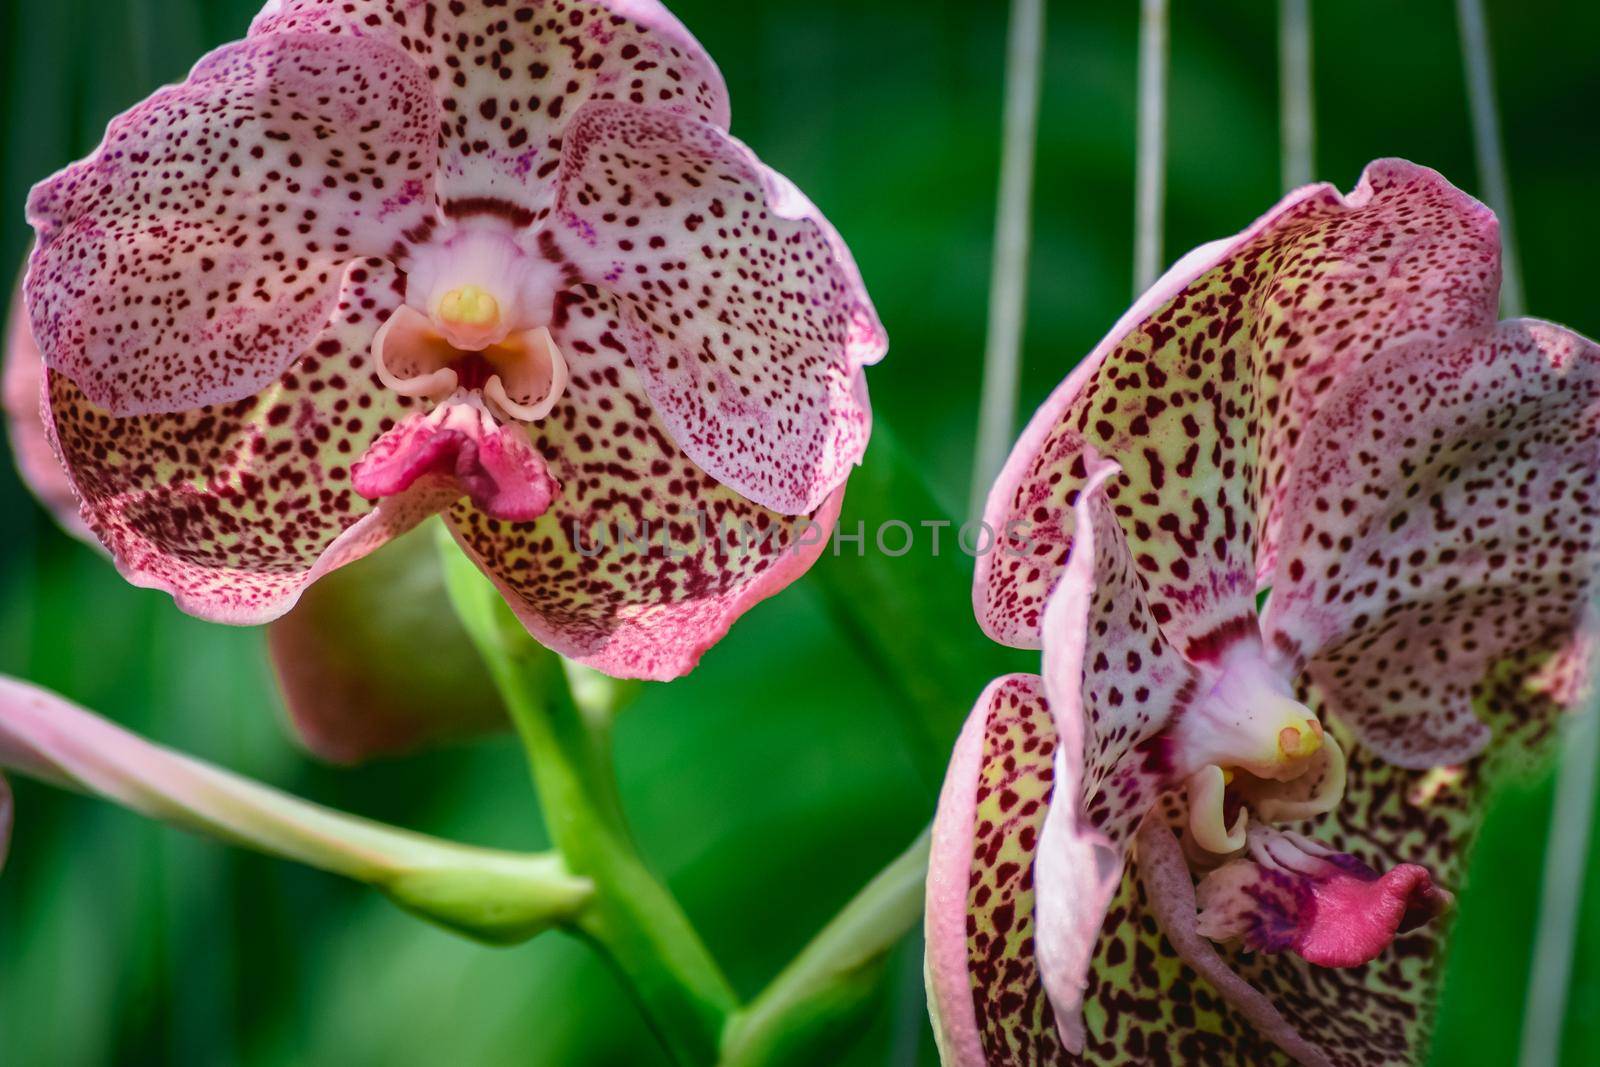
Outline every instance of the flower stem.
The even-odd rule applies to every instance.
[[[676,900],[648,868],[629,834],[619,800],[609,744],[609,713],[604,709],[580,708],[562,662],[536,643],[516,620],[488,580],[449,542],[442,545],[447,585],[462,621],[484,658],[522,740],[552,841],[571,870],[595,884],[595,896],[576,919],[575,928],[598,946],[625,979],[661,1042],[680,1065],[704,1065],[713,1063],[724,1024],[738,1006],[738,999]]]
[[[373,885],[409,911],[478,940],[504,944],[520,942],[556,924],[577,919],[589,901],[593,887],[553,855],[526,855],[458,845],[324,808],[151,743],[51,693],[11,679],[0,679],[0,766],[46,782],[100,796],[142,814],[192,831]]]
[[[809,1045],[835,1027],[839,1019],[855,1012],[876,987],[887,954],[920,919],[931,837],[927,832],[869,883],[747,1008],[731,1018],[725,1032],[720,1067],[764,1067],[776,1063],[818,1062]]]
[[[1487,26],[1482,0],[1456,0],[1477,162],[1483,198],[1499,219],[1502,245],[1502,272],[1501,309],[1506,318],[1520,317],[1525,311],[1522,281],[1514,230],[1507,171],[1501,136]]]
[[[1159,276],[1163,255],[1163,211],[1165,192],[1168,41],[1168,0],[1142,0],[1139,71],[1135,241],[1135,295],[1143,293]]]
[[[998,475],[1013,438],[1026,301],[1033,183],[1045,33],[1044,0],[1012,0],[1007,60],[1002,157],[989,302],[987,339],[969,518],[981,515],[992,480]]]
[[[1314,177],[1315,137],[1310,0],[1280,0],[1280,77],[1282,178],[1284,189],[1291,190],[1310,183]]]
[[[1569,987],[1583,895],[1600,749],[1600,719],[1593,708],[1585,708],[1568,733],[1560,766],[1543,870],[1536,936],[1523,1018],[1520,1059],[1521,1067],[1543,1067],[1560,1062],[1563,1025],[1569,998]]]

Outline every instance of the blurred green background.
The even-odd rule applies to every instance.
[[[513,951],[477,948],[414,921],[375,897],[331,878],[156,828],[110,807],[18,782],[14,855],[0,883],[0,1060],[8,1064],[411,1064],[649,1065],[664,1062],[621,988],[584,947],[555,934]],[[722,64],[734,95],[735,132],[812,195],[852,243],[895,345],[871,380],[874,402],[952,511],[966,499],[989,262],[1005,25],[1002,0],[679,0],[672,6]],[[912,838],[931,813],[931,786],[916,772],[892,703],[808,580],[751,614],[688,681],[649,690],[618,731],[620,775],[639,835],[743,993],[753,993],[866,878]],[[5,462],[0,475],[0,670],[39,681],[160,740],[315,799],[462,840],[516,848],[543,843],[519,751],[506,739],[351,771],[319,767],[287,737],[258,632],[218,628],[180,617],[163,597],[126,587],[97,555],[62,536],[32,502]],[[1066,4],[1051,4],[1022,416],[1113,323],[1129,299],[1137,4]],[[1,265],[19,263],[27,236],[21,208],[28,185],[92,147],[107,119],[247,27],[253,0],[0,0]],[[1505,0],[1489,5],[1529,302],[1535,314],[1600,334],[1592,256],[1600,231],[1597,211],[1600,4]],[[1319,176],[1349,188],[1367,159],[1396,153],[1436,167],[1467,189],[1476,188],[1452,0],[1342,0],[1315,5]],[[1247,224],[1278,196],[1275,5],[1258,0],[1175,4],[1167,257]],[[1514,1061],[1551,791],[1548,779],[1506,790],[1492,814],[1464,897],[1435,1056],[1440,1065]],[[919,945],[907,944],[894,962],[870,1030],[847,1064],[933,1064],[921,998]],[[1581,928],[1566,1028],[1565,1064],[1600,1063],[1600,893],[1593,894]],[[947,626],[976,630],[961,595],[950,596]],[[952,723],[975,693],[949,693]]]

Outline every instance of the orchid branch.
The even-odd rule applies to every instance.
[[[1002,157],[989,301],[988,328],[969,516],[981,515],[988,492],[1010,448],[1013,437],[1027,292],[1033,184],[1045,33],[1044,0],[1012,0],[1008,46]]]
[[[324,808],[153,744],[49,692],[15,680],[0,678],[0,767],[53,784],[108,799],[138,813],[227,842],[331,872],[376,887],[408,911],[479,940],[501,944],[521,942],[554,925],[576,919],[594,894],[590,881],[573,875],[558,856],[518,854],[455,844]]]
[[[875,877],[748,1007],[730,1019],[724,1035],[721,1067],[759,1067],[777,1061],[781,1053],[791,1057],[840,1018],[852,1014],[875,987],[888,953],[921,918],[931,836],[925,831],[911,847]]]
[[[1140,33],[1135,238],[1135,294],[1141,293],[1152,285],[1160,273],[1163,251],[1163,207],[1165,195],[1168,39],[1168,0],[1143,0]]]
[[[609,710],[597,707],[582,708],[574,698],[574,688],[563,666],[530,637],[483,574],[447,539],[440,544],[447,588],[459,617],[481,653],[522,740],[551,838],[571,870],[593,881],[595,892],[573,927],[598,946],[626,980],[661,1042],[681,1064],[706,1064],[714,1060],[723,1026],[739,1005],[737,997],[676,900],[645,863],[632,840],[620,805],[610,751]]]
[[[1314,177],[1315,137],[1310,0],[1280,0],[1280,74],[1282,177],[1284,189],[1291,190],[1310,183]]]
[[[1487,26],[1482,0],[1457,0],[1458,17],[1478,170],[1484,200],[1499,219],[1502,245],[1501,309],[1504,317],[1515,318],[1525,314],[1525,303],[1511,207],[1509,184],[1502,141]]]

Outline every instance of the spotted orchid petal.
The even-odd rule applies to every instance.
[[[788,517],[755,505],[709,477],[675,444],[626,356],[639,326],[614,298],[588,287],[565,299],[553,332],[562,350],[571,353],[573,374],[564,400],[534,431],[533,443],[562,489],[534,524],[508,524],[465,502],[448,513],[459,542],[492,579],[536,638],[562,655],[612,675],[667,681],[689,671],[740,615],[805,572],[829,541],[843,495],[840,489],[810,516]]]
[[[553,223],[561,249],[589,283],[617,295],[637,326],[630,331],[629,352],[650,400],[679,445],[705,472],[763,506],[789,515],[818,509],[862,458],[871,429],[862,366],[880,359],[887,345],[847,251],[809,201],[758,162],[749,150],[714,125],[666,110],[597,102],[586,105],[567,134]]]
[[[44,369],[42,358],[29,326],[19,287],[6,321],[3,375],[0,385],[12,454],[23,481],[63,528],[75,537],[97,544],[79,514],[78,503],[69,478],[50,443],[44,420]]]
[[[1089,474],[1075,505],[1077,538],[1068,565],[1047,609],[1043,683],[1058,738],[1055,780],[1062,790],[1045,823],[1034,874],[1038,891],[1036,952],[1065,1045],[1072,1052],[1082,1052],[1081,1004],[1100,923],[1119,880],[1125,856],[1140,820],[1174,782],[1174,770],[1160,736],[1172,720],[1184,714],[1196,694],[1201,673],[1168,643],[1154,620],[1126,542],[1104,489],[1121,473],[1116,465],[1089,453],[1085,454]]]
[[[944,1067],[991,1067],[996,1064],[1055,1064],[1062,1053],[1051,1008],[1041,983],[1034,948],[1036,931],[1034,863],[1054,783],[1057,735],[1038,676],[1016,675],[995,680],[980,698],[958,740],[942,790],[933,830],[926,900],[926,974],[930,1007]],[[1091,933],[1099,928],[1091,906],[1084,923]]]
[[[1494,725],[1527,746],[1549,732],[1561,711],[1579,700],[1595,642],[1588,614],[1600,546],[1600,347],[1557,326],[1519,320],[1447,345],[1406,345],[1372,360],[1329,393],[1308,427],[1286,499],[1287,521],[1266,621],[1268,637],[1284,660],[1315,682],[1329,705],[1367,743],[1395,763],[1420,768],[1466,761],[1484,749]]]
[[[478,653],[448,605],[432,531],[426,528],[411,532],[379,552],[312,585],[293,611],[268,628],[268,646],[295,733],[316,756],[332,762],[348,764],[394,755],[506,729],[509,725],[498,695],[482,670]]]
[[[115,417],[93,405],[66,375],[47,374],[49,430],[81,501],[82,517],[109,549],[125,576],[135,584],[169,591],[184,610],[215,621],[250,624],[268,621],[286,612],[309,582],[373,550],[445,505],[460,491],[425,487],[375,506],[352,489],[351,468],[373,439],[413,411],[415,401],[376,387],[367,351],[381,316],[399,304],[399,275],[383,261],[364,261],[350,267],[333,317],[292,370],[255,397],[180,414]]]
[[[596,98],[671,109],[727,128],[730,114],[726,88],[716,65],[677,19],[655,0],[542,0],[514,5],[436,4],[421,7],[412,0],[274,0],[252,23],[251,36],[289,31],[359,37],[382,42],[412,57],[431,82],[441,116],[439,192],[444,215],[453,218],[495,214],[526,225],[547,213],[554,190],[548,181],[557,170],[567,129],[583,104]]]
[[[1154,616],[1181,650],[1206,649],[1253,625],[1254,590],[1276,552],[1285,476],[1304,424],[1326,392],[1369,355],[1405,341],[1438,340],[1493,324],[1498,284],[1498,235],[1493,215],[1431,171],[1401,160],[1375,162],[1347,198],[1325,184],[1298,190],[1240,235],[1192,251],[1147,292],[1033,417],[990,495],[985,519],[994,530],[1014,530],[1030,554],[992,553],[980,559],[974,599],[980,623],[997,641],[1037,648],[1047,595],[1066,563],[1072,542],[1071,506],[1087,475],[1082,456],[1088,447],[1119,460],[1125,472],[1108,490],[1147,585]]]
[[[27,212],[39,236],[26,284],[33,329],[48,366],[74,382],[90,402],[115,415],[171,413],[248,398],[273,382],[311,343],[335,310],[345,265],[359,257],[388,254],[408,230],[431,220],[437,122],[434,99],[421,69],[404,54],[376,41],[338,41],[311,35],[271,35],[226,46],[201,60],[184,83],[162,90],[113,121],[99,150],[34,188]]]

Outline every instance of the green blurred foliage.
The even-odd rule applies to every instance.
[[[663,1062],[621,987],[584,947],[558,936],[498,952],[457,941],[332,878],[180,836],[102,805],[19,782],[13,858],[0,887],[0,1059],[9,1064],[518,1064],[639,1067]],[[875,406],[949,506],[966,498],[989,259],[1004,28],[1002,0],[680,0],[672,5],[724,66],[734,96],[736,132],[813,196],[850,239],[895,345],[871,380]],[[688,681],[649,689],[618,729],[623,792],[640,837],[742,992],[753,993],[859,885],[915,835],[930,813],[930,786],[917,769],[891,692],[830,620],[827,598],[811,579],[751,614]],[[0,463],[0,669],[39,681],[160,740],[329,804],[478,844],[535,848],[544,842],[516,746],[504,739],[353,771],[327,770],[303,756],[284,730],[260,635],[181,618],[161,596],[124,586],[101,557],[60,535]],[[1052,4],[1023,401],[1026,415],[1114,321],[1130,297],[1136,4]],[[19,261],[27,237],[20,207],[29,184],[91,148],[106,120],[247,26],[252,0],[0,0],[0,265]],[[1592,198],[1600,148],[1591,106],[1600,96],[1600,6],[1569,0],[1497,0],[1489,6],[1529,298],[1536,314],[1600,333],[1587,251],[1600,235]],[[1315,5],[1320,175],[1348,188],[1369,158],[1396,153],[1434,166],[1468,189],[1476,187],[1451,0],[1342,0]],[[1249,223],[1278,195],[1274,5],[1258,0],[1175,5],[1167,257]],[[1435,1059],[1440,1064],[1513,1061],[1551,790],[1547,780],[1508,790],[1494,810],[1464,896]],[[851,1064],[930,1065],[916,944],[906,944]],[[1600,1063],[1600,893],[1581,928],[1565,1038],[1567,1064]],[[973,628],[965,599],[949,596],[947,626]],[[976,693],[949,692],[951,723]]]

